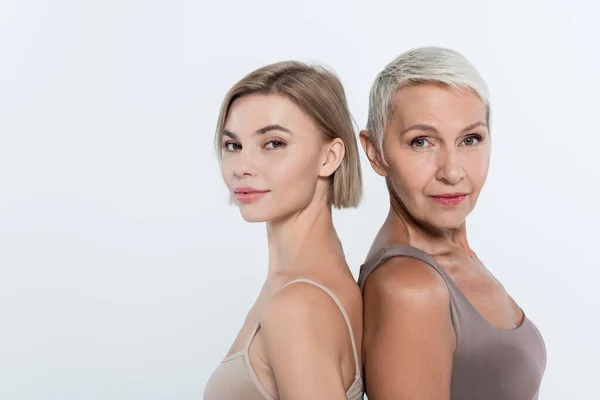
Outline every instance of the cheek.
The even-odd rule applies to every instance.
[[[469,181],[472,186],[474,190],[479,191],[483,186],[487,178],[489,167],[490,158],[489,157],[489,152],[480,152],[482,153],[476,154],[469,158],[466,164],[466,171]]]
[[[304,186],[308,184],[315,184],[318,172],[317,167],[318,162],[310,155],[298,153],[288,153],[275,160],[265,160],[265,164],[261,168],[265,177],[268,179],[271,184],[276,185],[281,188],[290,187],[296,188],[300,185]]]
[[[483,168],[478,171],[477,172],[475,178],[475,185],[476,183],[478,189],[481,190],[481,189],[484,185],[487,178],[488,173],[488,169],[486,165],[486,168]]]
[[[435,175],[436,168],[434,159],[428,155],[422,155],[416,156],[411,154],[399,158],[398,162],[390,162],[390,167],[391,171],[390,175],[397,191],[403,196],[409,196],[414,197],[422,193],[424,189]]]
[[[227,161],[222,160],[221,163],[221,176],[223,180],[227,187],[229,187],[231,182],[232,176],[232,172],[228,165]]]

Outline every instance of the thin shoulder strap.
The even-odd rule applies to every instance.
[[[336,304],[340,310],[344,318],[349,331],[353,352],[355,363],[355,372],[357,378],[361,376],[357,349],[354,335],[352,327],[348,316],[343,306],[340,301],[331,290],[324,286],[314,281],[307,279],[302,278],[300,279],[292,280],[284,285],[282,289],[291,284],[300,282],[310,284],[319,288],[329,295],[333,300]]]
[[[399,256],[406,256],[418,259],[429,265],[439,273],[446,282],[451,281],[443,269],[439,267],[439,266],[433,257],[421,250],[406,244],[400,243],[395,243],[381,249],[374,257],[367,259],[360,269],[358,284],[362,292],[366,280],[371,273],[380,265],[386,262],[391,258]]]
[[[391,258],[401,256],[416,258],[424,262],[433,268],[442,278],[445,282],[448,290],[450,301],[450,310],[452,321],[457,338],[461,335],[461,319],[462,311],[471,309],[472,305],[466,298],[447,273],[443,270],[432,256],[417,248],[401,243],[395,243],[381,249],[374,257],[367,259],[361,267],[358,281],[361,292],[364,288],[365,282],[370,274],[379,266]]]
[[[256,325],[247,341],[246,345],[244,348],[245,351],[248,351],[251,344],[253,340],[257,333],[260,326],[260,320]]]

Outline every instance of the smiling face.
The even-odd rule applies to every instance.
[[[322,199],[326,204],[327,198],[328,178],[339,165],[343,156],[343,142],[339,139],[327,141],[311,118],[284,96],[253,94],[236,99],[229,108],[221,140],[222,144],[222,175],[227,186],[236,200],[244,219],[250,222],[270,221],[289,216],[304,209],[315,199]]]
[[[490,137],[487,125],[487,107],[474,93],[436,84],[420,84],[400,89],[395,97],[394,111],[389,124],[385,130],[382,150],[386,163],[382,162],[374,144],[365,135],[361,135],[361,140],[373,167],[380,175],[387,176],[392,193],[403,205],[409,214],[420,223],[439,229],[452,229],[462,225],[466,217],[473,209],[487,177],[490,158]]]

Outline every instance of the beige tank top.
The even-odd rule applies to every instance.
[[[204,400],[275,400],[267,392],[257,377],[249,358],[249,348],[260,325],[260,321],[253,331],[244,349],[225,358],[210,377],[204,391]],[[329,289],[316,282],[306,279],[298,279],[287,283],[283,287],[300,282],[313,285],[325,291],[333,300],[341,311],[349,331],[355,364],[355,379],[346,392],[346,399],[351,400],[362,399],[364,391],[355,339],[349,318],[340,301]]]

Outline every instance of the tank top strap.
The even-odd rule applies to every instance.
[[[257,333],[260,326],[260,320],[256,325],[248,339],[246,344],[244,348],[244,351],[248,351],[251,344],[253,340]]]
[[[292,284],[297,283],[305,283],[310,284],[322,290],[329,295],[338,307],[346,323],[350,336],[354,358],[355,364],[355,377],[360,378],[361,374],[359,361],[357,348],[355,339],[352,327],[348,316],[341,302],[337,297],[331,290],[317,282],[307,279],[302,278],[300,279],[293,280],[285,284],[282,289]]]
[[[460,290],[449,276],[432,256],[421,250],[412,246],[401,243],[394,243],[383,248],[373,257],[367,259],[360,269],[358,282],[361,292],[368,277],[376,268],[392,258],[400,256],[416,258],[427,264],[435,270],[442,278],[445,282],[449,295],[451,316],[457,337],[460,333],[460,323],[461,309],[466,308],[461,303],[465,301]]]
[[[426,263],[439,273],[447,284],[453,284],[452,280],[447,274],[439,265],[432,256],[419,249],[412,246],[401,243],[394,243],[383,248],[373,257],[366,260],[360,269],[359,279],[358,282],[361,290],[363,290],[365,282],[368,277],[377,267],[394,257],[402,256],[416,258]]]

